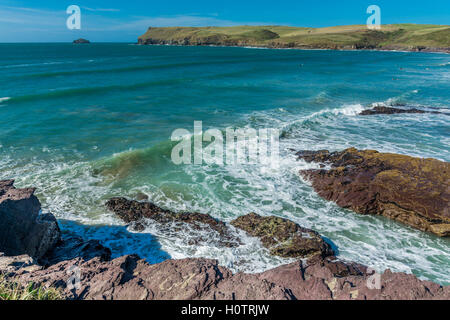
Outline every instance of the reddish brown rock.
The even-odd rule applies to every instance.
[[[311,181],[316,192],[325,199],[333,201],[343,208],[348,208],[362,214],[379,214],[421,230],[431,232],[439,236],[446,237],[450,235],[450,163],[432,159],[423,159],[402,155],[386,153],[381,153],[371,150],[359,150],[352,148],[339,152],[330,153],[326,150],[316,151],[301,151],[297,153],[298,157],[308,162],[317,162],[331,164],[331,170],[321,169],[305,170],[299,171],[303,177]]]
[[[258,215],[254,213],[239,217],[231,222],[232,225],[247,232],[250,236],[259,237],[264,247],[268,248],[271,254],[283,257],[305,258],[307,257],[320,256],[324,257],[329,255],[333,255],[334,253],[329,244],[325,242],[318,233],[310,229],[304,228],[289,220],[274,216],[264,217]]]
[[[4,181],[0,181],[0,251],[11,256],[26,254],[35,258],[40,258],[49,250],[53,248],[60,239],[60,231],[55,218],[52,214],[44,214],[40,213],[41,207],[40,202],[34,194],[35,188],[17,189],[13,186],[15,180],[8,180]]]
[[[282,266],[262,273],[254,274],[239,273],[233,275],[231,271],[218,265],[216,260],[194,259],[168,260],[155,265],[150,265],[136,256],[131,255],[104,262],[97,258],[86,261],[80,258],[59,263],[48,268],[30,272],[19,270],[14,275],[15,279],[22,283],[34,282],[35,284],[59,288],[67,299],[77,299],[122,300],[126,299],[155,300],[189,299],[198,300],[217,299],[234,300],[285,300],[300,299],[304,300],[351,299],[450,299],[450,287],[443,287],[434,283],[419,280],[415,276],[387,271],[381,275],[368,273],[364,266],[337,261],[333,257],[313,259],[306,264],[301,261]],[[70,289],[67,285],[79,274],[79,285]]]

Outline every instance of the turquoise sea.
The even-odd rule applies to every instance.
[[[193,246],[188,244],[193,230],[178,232],[150,223],[143,233],[133,233],[103,206],[112,195],[134,198],[143,192],[157,205],[175,210],[199,211],[227,221],[248,212],[286,217],[325,236],[337,246],[340,258],[360,262],[381,271],[388,269],[407,272],[446,285],[450,285],[450,239],[442,239],[380,217],[358,215],[320,198],[297,174],[299,169],[311,166],[297,161],[290,149],[339,150],[349,147],[365,148],[450,161],[450,117],[432,114],[359,117],[357,113],[372,106],[402,103],[431,110],[450,112],[450,55],[402,52],[346,52],[207,47],[145,46],[106,43],[86,45],[58,44],[0,44],[0,179],[14,178],[18,187],[35,186],[44,211],[55,213],[66,233],[77,233],[101,240],[113,249],[114,256],[136,252],[153,263],[169,258],[198,257],[215,258],[235,271],[255,272],[268,269],[290,261],[270,256],[255,239],[248,238],[239,248],[220,248],[213,238]],[[203,121],[203,129],[233,127],[276,128],[281,131],[280,148],[281,161],[279,169],[262,172],[256,165],[174,165],[169,157],[174,144],[169,138],[175,129],[184,128],[192,132],[196,120]]]

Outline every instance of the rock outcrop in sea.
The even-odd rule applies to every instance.
[[[363,111],[358,114],[361,115],[374,115],[385,114],[389,115],[394,114],[423,114],[427,113],[436,114],[443,114],[442,112],[434,111],[420,110],[422,109],[412,108],[408,109],[398,108],[383,106],[376,106],[376,107],[369,109]]]
[[[90,41],[86,39],[80,38],[81,39],[74,40],[73,43],[76,44],[89,44],[90,42]]]
[[[195,230],[199,231],[216,232],[221,244],[228,247],[234,247],[239,245],[239,241],[230,231],[227,225],[223,222],[218,220],[207,214],[186,212],[180,213],[161,208],[150,202],[141,202],[124,198],[112,198],[106,202],[106,207],[118,215],[125,223],[132,223],[131,226],[135,231],[142,231],[146,222],[145,219],[150,219],[162,225],[169,225],[172,227],[178,223],[178,228],[183,228],[183,224],[187,224]],[[203,240],[200,233],[196,241]]]
[[[298,151],[297,156],[307,162],[314,162],[331,165],[330,169],[319,169],[301,170],[300,175],[312,182],[312,187],[321,197],[335,202],[341,207],[350,209],[362,214],[371,214],[382,215],[420,230],[431,232],[442,237],[450,237],[450,163],[432,159],[424,159],[403,155],[387,153],[382,153],[372,150],[359,150],[351,148],[340,152],[331,152],[327,150],[313,151]]]
[[[316,231],[302,227],[292,221],[278,217],[271,216],[269,217],[263,217],[251,212],[250,214],[239,217],[231,222],[232,225],[247,232],[250,235],[259,238],[263,246],[267,248],[271,254],[277,256],[299,258],[297,257],[308,258],[317,256],[324,257],[334,255],[332,248]]]

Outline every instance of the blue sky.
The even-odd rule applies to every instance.
[[[323,0],[319,1],[303,0],[229,0],[225,1],[203,0],[169,0],[161,1],[147,0],[143,1],[93,0],[38,0],[0,0],[0,42],[41,42],[70,41],[79,37],[84,37],[93,41],[118,41],[135,42],[138,36],[144,33],[149,26],[208,26],[255,25],[268,24],[316,27],[357,24],[365,24],[368,16],[365,11],[369,5],[375,4],[381,7],[382,24],[405,23],[450,24],[450,0],[440,0],[419,1],[411,0]],[[66,25],[67,18],[66,9],[71,4],[77,5],[81,8],[82,20],[82,30],[67,30]]]

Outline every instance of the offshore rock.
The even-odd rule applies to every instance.
[[[359,115],[366,115],[393,114],[422,114],[427,113],[438,114],[442,114],[441,112],[435,111],[429,111],[421,110],[416,108],[406,109],[397,108],[382,106],[377,106],[373,108],[365,110],[359,113]]]
[[[73,43],[76,44],[89,44],[90,42],[91,41],[81,38],[80,39],[74,40]]]

